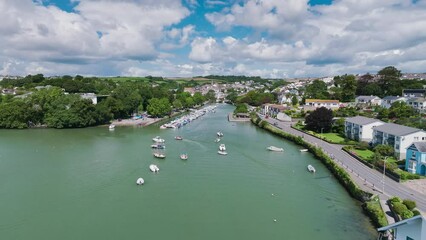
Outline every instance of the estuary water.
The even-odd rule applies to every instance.
[[[160,130],[158,124],[143,128],[124,127],[109,131],[107,127],[60,130],[50,129],[0,130],[0,239],[10,240],[83,239],[168,239],[202,240],[234,239],[254,240],[265,239],[303,239],[328,240],[375,239],[375,230],[363,213],[359,203],[350,197],[344,189],[323,165],[309,153],[300,152],[300,147],[270,134],[249,123],[232,123],[227,121],[227,114],[233,110],[232,106],[220,105],[215,113],[210,113],[177,130]],[[152,138],[158,135],[166,140],[166,159],[154,159],[151,149]],[[221,143],[226,144],[228,156],[217,155],[218,143],[214,142],[217,130],[224,133]],[[284,148],[284,152],[270,152],[265,149],[271,145]],[[159,173],[150,173],[148,166],[154,162],[160,169]],[[139,187],[134,183],[139,176],[145,178],[145,185]],[[309,173],[306,168],[309,163],[317,169],[315,174]],[[184,152],[189,154],[189,160],[180,160],[179,155]],[[184,141],[174,140],[175,135],[183,135]]]

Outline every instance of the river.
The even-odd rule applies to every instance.
[[[227,114],[234,109],[227,105],[220,105],[215,113],[210,113],[177,130],[162,130],[156,125],[143,128],[118,127],[112,132],[105,127],[59,130],[52,129],[0,130],[0,239],[34,240],[59,239],[165,239],[205,240],[232,239],[256,240],[263,239],[304,239],[327,240],[375,239],[376,235],[373,227],[363,213],[359,203],[350,197],[344,189],[323,165],[309,153],[299,152],[300,147],[266,132],[249,123],[232,123],[227,121]],[[166,140],[166,159],[154,159],[150,147],[153,137],[158,135]],[[219,130],[225,134],[221,142],[226,144],[228,156],[217,155],[218,145],[214,141]],[[266,147],[272,145],[284,148],[284,152],[268,152]],[[159,166],[160,172],[156,174],[150,172],[148,166],[153,163]],[[139,187],[134,183],[139,176],[145,178],[145,185]],[[317,169],[315,174],[309,173],[305,168],[310,163]],[[185,161],[178,158],[181,152],[187,152],[190,158]],[[184,141],[174,140],[175,135],[183,135]]]

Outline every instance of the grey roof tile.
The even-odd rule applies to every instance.
[[[362,116],[356,116],[354,117],[346,118],[346,121],[349,122],[360,125],[364,125],[369,124],[376,122],[383,122],[377,119],[364,117]]]
[[[422,131],[424,131],[420,129],[414,128],[401,125],[392,123],[386,123],[386,124],[375,127],[374,130],[375,130],[383,132],[397,136],[403,136],[417,132]]]

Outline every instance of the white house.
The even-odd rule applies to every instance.
[[[406,149],[414,142],[421,142],[426,141],[426,132],[420,129],[405,126],[392,123],[387,123],[382,125],[374,127],[373,130],[373,145],[383,144],[390,145],[394,147],[395,155],[400,159],[405,158],[406,154]]]
[[[305,104],[303,107],[305,111],[312,110],[314,110],[321,107],[324,107],[328,109],[334,110],[339,108],[340,107],[340,103],[339,100],[332,100],[314,99],[307,99],[305,100]]]
[[[96,105],[97,103],[97,98],[96,94],[92,93],[82,93],[84,94],[80,94],[81,98],[85,99],[89,99],[93,102],[92,103]]]
[[[411,218],[400,221],[378,229],[379,233],[379,240],[383,239],[406,240],[426,240],[426,220],[422,215],[418,215]],[[393,239],[388,237],[390,234],[393,235]],[[388,233],[393,229],[393,233]]]
[[[352,139],[358,141],[363,141],[370,142],[373,138],[373,127],[379,126],[385,124],[385,123],[377,119],[364,117],[362,116],[358,116],[354,117],[346,118],[345,123],[345,135],[347,138]]]
[[[390,108],[393,103],[399,101],[406,102],[407,99],[405,97],[395,96],[387,96],[382,99],[381,106],[385,108]]]
[[[355,99],[355,103],[358,104],[364,104],[374,106],[381,105],[382,99],[376,96],[357,96]]]
[[[413,97],[415,98],[410,98],[407,100],[407,104],[412,107],[418,111],[423,112],[426,110],[426,99],[422,97]]]

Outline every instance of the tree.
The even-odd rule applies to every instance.
[[[379,71],[378,74],[380,76],[379,83],[380,87],[382,88],[385,95],[400,95],[402,91],[402,88],[400,84],[401,71],[392,66],[388,66]]]
[[[324,107],[320,107],[322,108],[318,108],[307,116],[306,116],[305,120],[306,128],[313,131],[318,132],[328,132],[331,130],[332,124],[333,115],[332,110],[328,109]]]
[[[291,99],[292,105],[295,106],[299,103],[298,99],[296,95],[293,95]]]
[[[382,156],[393,156],[394,154],[394,149],[393,147],[389,145],[385,145],[379,144],[374,147],[374,151]]]
[[[202,105],[205,99],[204,97],[200,92],[196,92],[195,94],[194,92],[193,98],[195,105]]]
[[[173,101],[173,105],[175,109],[182,109],[183,107],[182,102],[178,99],[177,99]]]
[[[166,98],[162,98],[160,99],[156,98],[152,98],[149,102],[147,109],[148,114],[149,114],[156,117],[161,117],[170,113],[171,111],[171,107],[168,99]]]
[[[216,100],[216,95],[214,91],[215,90],[210,90],[206,93],[205,97],[207,101],[208,100],[210,102],[215,102]]]
[[[341,97],[340,101],[341,100],[343,102],[350,102],[354,100],[357,87],[357,82],[354,75],[344,75],[343,77],[342,75],[340,86],[342,90]]]
[[[391,118],[406,118],[417,115],[415,109],[404,102],[400,101],[395,101],[389,109],[389,112],[388,117]]]
[[[345,119],[344,118],[341,118],[337,119],[333,125],[332,130],[332,131],[341,135],[344,136],[345,123]]]
[[[313,82],[306,87],[305,94],[305,99],[327,99],[329,98],[329,94],[327,88],[327,86],[325,82],[320,80],[314,80]]]
[[[236,105],[236,109],[234,111],[235,115],[237,113],[248,113],[248,109],[246,105],[247,104],[240,104],[242,103]]]

